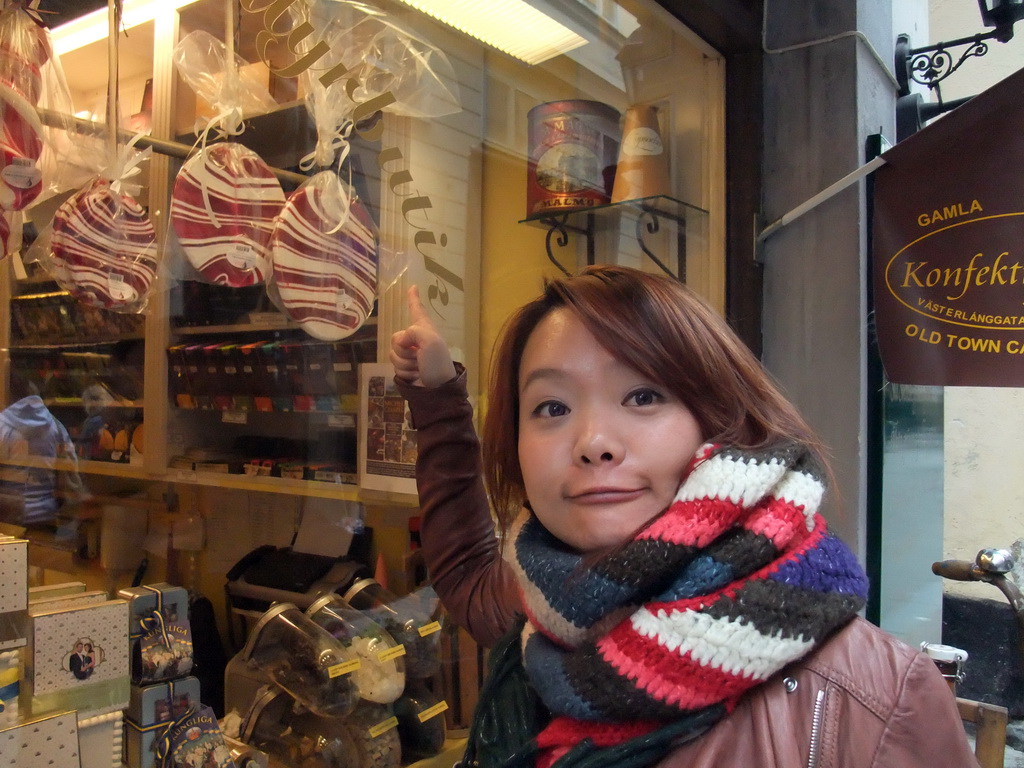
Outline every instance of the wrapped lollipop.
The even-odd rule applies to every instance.
[[[144,208],[122,188],[120,171],[114,170],[114,180],[108,176],[98,177],[62,204],[54,215],[48,239],[50,270],[57,281],[77,299],[90,305],[121,312],[134,313],[144,310],[156,279],[158,266],[156,232]]]
[[[297,54],[307,54],[314,50],[328,51],[300,75],[307,95],[306,103],[317,129],[317,148],[300,163],[302,170],[322,169],[290,197],[277,221],[272,238],[272,277],[267,293],[276,304],[315,338],[332,341],[347,337],[365,322],[377,297],[395,283],[408,267],[406,258],[379,247],[376,230],[365,204],[354,194],[348,157],[356,106],[380,98],[386,112],[416,117],[434,117],[459,111],[457,82],[448,59],[440,50],[398,26],[385,12],[359,2],[309,0],[301,6],[305,15],[292,21],[308,24],[313,33],[303,36]]]
[[[178,245],[202,281],[236,287],[263,283],[269,272],[269,242],[274,220],[285,204],[285,194],[271,170],[255,152],[232,140],[207,145],[208,136],[214,131],[219,139],[242,134],[244,115],[271,110],[276,104],[265,88],[246,74],[245,61],[210,34],[200,29],[185,36],[175,48],[174,61],[180,74],[204,100],[213,105],[217,114],[203,125],[197,124],[200,150],[185,163],[176,179],[171,196],[170,221]]]
[[[42,91],[42,67],[53,56],[48,33],[18,2],[0,12],[0,210],[22,210],[38,197],[43,188],[42,175],[39,165],[43,149],[43,127],[36,111]]]
[[[239,143],[224,142],[207,146],[185,163],[176,178],[172,192],[170,210],[171,222],[177,241],[191,265],[205,281],[234,287],[262,284],[269,273],[270,240],[274,220],[284,207],[285,197],[280,184],[269,168],[257,154]]]
[[[159,265],[156,234],[147,212],[135,199],[139,188],[131,179],[141,172],[140,164],[150,156],[151,148],[139,153],[135,148],[138,136],[121,146],[118,133],[118,17],[115,0],[108,0],[110,31],[108,46],[109,73],[107,103],[106,145],[95,161],[102,171],[59,207],[49,228],[43,232],[30,250],[34,257],[43,262],[53,277],[72,295],[85,304],[124,313],[138,313],[144,311],[156,282]]]
[[[290,195],[277,219],[271,236],[272,278],[268,292],[274,302],[312,337],[328,342],[347,338],[362,326],[373,310],[377,291],[379,257],[377,228],[365,206],[351,191],[351,187],[332,171],[321,171]]]

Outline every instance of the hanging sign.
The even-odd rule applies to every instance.
[[[1021,70],[883,154],[886,163],[875,173],[873,239],[874,292],[878,343],[887,378],[894,383],[952,386],[1024,386],[1024,146],[1019,127],[1024,124],[1024,74]]]

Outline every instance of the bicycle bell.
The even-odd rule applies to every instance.
[[[1014,566],[1014,558],[1008,549],[985,548],[980,551],[977,556],[976,561],[977,566],[983,571],[989,573],[1004,574],[1010,572]]]

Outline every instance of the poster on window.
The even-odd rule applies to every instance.
[[[411,417],[406,400],[398,393],[393,380],[394,370],[390,364],[362,364],[360,368],[359,469],[359,485],[363,489],[412,494],[416,494],[415,471],[417,451],[416,432],[412,427]]]
[[[874,181],[873,262],[877,336],[886,377],[893,383],[951,386],[1024,386],[1024,145],[1019,132],[1024,122],[1024,73],[1022,69],[887,151]]]

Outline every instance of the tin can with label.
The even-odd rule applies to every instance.
[[[611,198],[620,139],[619,112],[607,104],[585,100],[567,100],[540,104],[528,112],[528,147],[527,218],[548,212],[554,214],[608,203]]]

